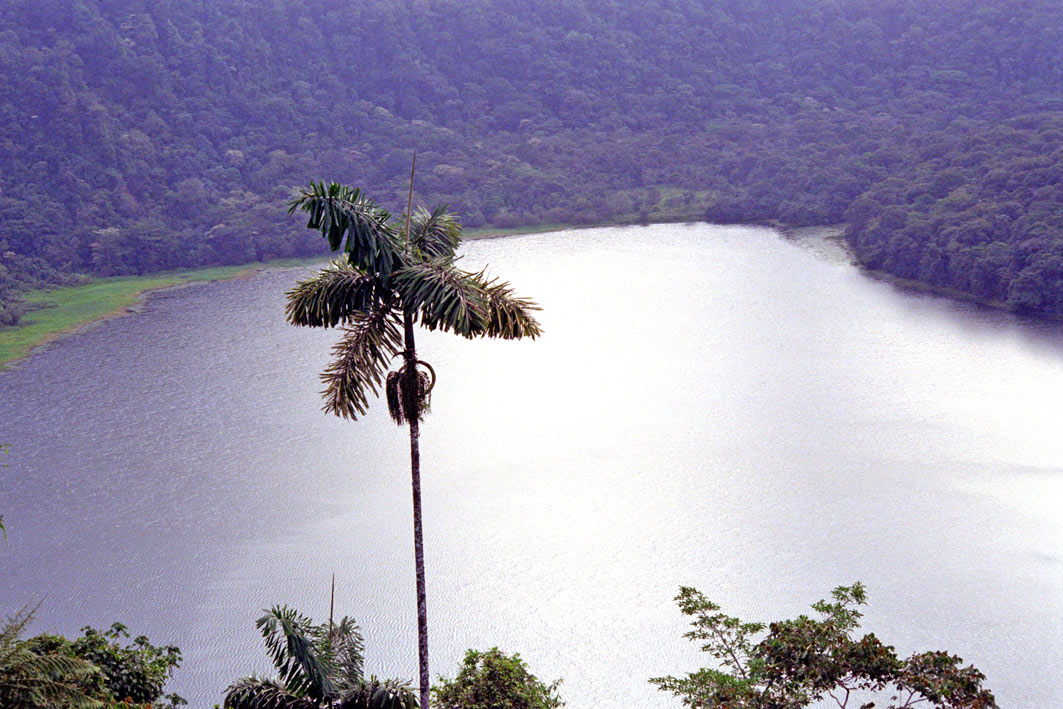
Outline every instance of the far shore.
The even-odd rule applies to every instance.
[[[93,278],[82,285],[29,291],[22,298],[34,308],[24,315],[19,326],[0,330],[0,371],[44,348],[57,339],[86,330],[107,320],[138,312],[146,298],[155,291],[194,284],[245,277],[270,269],[308,267],[324,262],[328,255],[316,257],[280,259],[233,266],[212,267],[138,276]],[[487,239],[601,226],[596,225],[550,224],[538,226],[507,228],[478,228],[465,230],[465,240]]]
[[[309,267],[324,262],[328,255],[317,257],[280,259],[234,266],[213,267],[139,276],[95,278],[82,285],[46,290],[31,291],[24,296],[26,302],[39,307],[25,314],[21,326],[0,330],[0,371],[62,337],[79,332],[109,319],[137,312],[148,295],[155,291],[194,284],[245,277],[270,269]],[[838,242],[853,264],[872,277],[890,282],[900,287],[947,296],[1003,310],[1004,304],[981,302],[965,294],[936,288],[862,268],[844,242],[841,227],[828,225],[795,228],[772,221],[758,225],[776,229],[789,239],[823,238]],[[467,241],[613,226],[637,226],[629,221],[599,224],[553,224],[524,227],[467,229],[463,235]],[[658,223],[703,223],[697,219]]]
[[[0,370],[32,354],[57,339],[86,329],[109,319],[137,312],[148,295],[154,291],[200,283],[246,277],[266,269],[296,267],[320,262],[322,258],[282,259],[268,262],[187,270],[140,276],[94,278],[81,285],[45,290],[34,290],[25,294],[24,300],[35,308],[25,314],[19,326],[0,330]]]

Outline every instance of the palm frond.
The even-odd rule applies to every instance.
[[[487,329],[488,321],[487,295],[476,276],[455,267],[452,259],[445,258],[407,265],[397,272],[395,285],[402,298],[404,310],[413,310],[418,312],[421,324],[429,330],[441,329],[469,338],[475,337]]]
[[[227,688],[223,703],[224,709],[319,709],[319,704],[304,697],[297,696],[276,682],[252,677],[237,680]]]
[[[289,213],[301,211],[309,215],[307,227],[318,230],[328,239],[329,247],[333,251],[343,248],[351,265],[367,274],[378,274],[386,281],[395,267],[400,245],[390,214],[358,189],[337,183],[322,182],[310,182],[309,188],[302,188],[289,204]]]
[[[364,639],[357,623],[345,615],[341,620],[332,624],[331,631],[328,623],[315,626],[315,639],[321,653],[332,669],[332,677],[338,693],[343,694],[355,686],[362,680],[364,667]]]
[[[482,334],[488,337],[506,339],[536,338],[542,334],[541,326],[531,312],[542,310],[534,301],[515,296],[509,283],[487,278],[483,271],[475,275],[487,295],[489,316],[487,328]]]
[[[419,705],[415,693],[408,683],[396,680],[382,680],[372,677],[367,680],[363,680],[359,685],[341,699],[338,709],[416,709]]]
[[[357,314],[367,314],[391,294],[384,288],[379,277],[361,273],[342,259],[336,259],[309,279],[298,282],[296,286],[287,292],[286,316],[289,323],[302,326],[319,327],[332,327],[348,322]]]
[[[313,628],[311,620],[294,610],[285,606],[275,606],[255,622],[263,637],[267,650],[285,688],[294,695],[317,699],[334,695],[335,687],[329,675],[329,666],[320,656],[313,640]]]
[[[358,315],[352,318],[350,325],[344,328],[344,336],[333,348],[333,359],[320,377],[327,387],[322,393],[325,399],[324,411],[353,420],[367,412],[369,392],[376,396],[389,361],[402,349],[402,334],[395,310],[381,306],[367,315]]]
[[[425,260],[453,257],[462,238],[462,228],[455,214],[448,211],[447,205],[440,205],[431,212],[419,207],[412,214],[410,225],[410,246],[422,255]]]

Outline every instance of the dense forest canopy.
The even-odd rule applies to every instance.
[[[314,253],[320,246],[283,208],[293,186],[324,177],[362,186],[398,211],[413,149],[418,149],[418,201],[449,203],[471,227],[697,218],[719,221],[777,220],[792,225],[845,222],[854,252],[869,267],[1031,311],[1063,315],[1063,9],[1057,0],[558,0],[545,3],[487,0],[5,0],[0,15],[0,323],[18,321],[16,293],[30,285],[65,282],[75,274],[114,275]]]

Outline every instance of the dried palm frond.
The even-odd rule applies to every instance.
[[[388,362],[401,350],[402,335],[396,312],[388,308],[380,308],[365,316],[356,316],[349,327],[344,328],[344,336],[333,348],[334,358],[320,378],[326,385],[324,411],[354,420],[367,412],[369,392],[376,396]]]

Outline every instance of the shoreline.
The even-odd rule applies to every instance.
[[[26,294],[25,301],[43,305],[26,313],[23,324],[16,327],[0,330],[0,372],[44,349],[57,340],[79,333],[112,319],[140,312],[149,296],[157,291],[203,283],[249,277],[268,270],[296,268],[322,262],[327,256],[290,258],[232,266],[219,266],[141,276],[126,276],[92,279],[86,284],[49,290],[35,290]],[[785,239],[822,238],[837,244],[852,265],[865,275],[905,290],[944,297],[1015,315],[1024,316],[1003,303],[987,301],[963,292],[897,277],[886,272],[868,269],[857,258],[844,238],[843,225],[826,225],[795,227],[773,221],[741,224],[776,229]],[[693,219],[679,219],[643,224],[627,221],[618,221],[595,224],[553,224],[525,227],[472,229],[464,233],[463,240],[471,241],[609,227],[631,227],[681,223],[716,223]],[[1063,317],[1038,314],[1036,318],[1057,322],[1063,321]],[[80,302],[79,297],[89,293],[88,303]]]
[[[219,266],[138,276],[95,278],[84,284],[47,290],[39,289],[27,292],[23,297],[26,302],[43,306],[26,312],[21,325],[0,330],[0,373],[46,348],[54,342],[97,326],[109,320],[141,312],[148,296],[157,291],[203,283],[249,277],[273,269],[297,268],[327,261],[329,255],[317,257],[289,258],[231,266]],[[473,241],[571,230],[627,225],[618,223],[585,225],[559,224],[506,228],[476,228],[463,233],[464,240]],[[74,301],[86,291],[97,297],[87,304]]]
[[[27,312],[19,326],[0,330],[0,372],[44,349],[57,340],[85,331],[112,319],[140,312],[149,296],[158,291],[217,281],[244,278],[272,269],[293,268],[318,262],[320,258],[291,258],[232,266],[220,266],[140,276],[124,276],[93,279],[84,284],[48,290],[32,290],[24,295],[25,302],[41,306]]]

